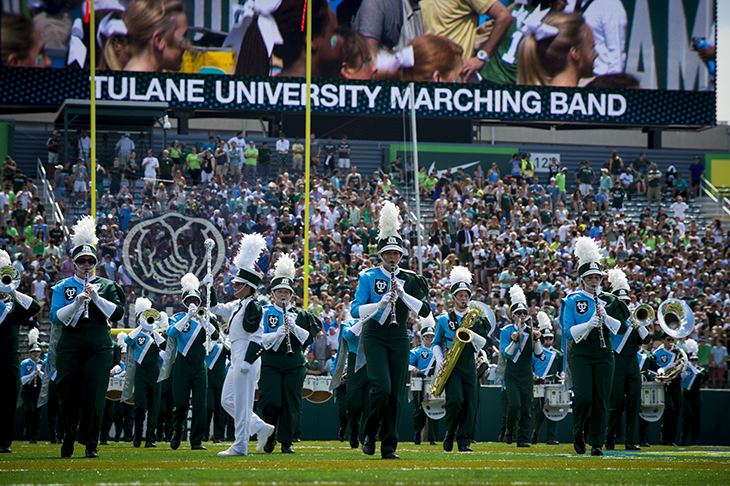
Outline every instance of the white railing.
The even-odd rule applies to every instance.
[[[48,179],[46,171],[40,158],[37,159],[37,177],[42,188],[44,201],[47,201],[51,209],[50,215],[51,214],[53,223],[60,223],[65,236],[68,237],[69,233],[65,218],[55,198],[55,195],[51,183]]]
[[[708,180],[704,177],[701,177],[700,190],[702,195],[703,194],[717,204],[720,212],[730,216],[730,200]]]

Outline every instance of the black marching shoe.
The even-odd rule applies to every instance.
[[[414,437],[414,444],[416,445],[420,445],[421,443],[421,437],[420,433],[417,433]]]
[[[357,449],[359,446],[359,442],[357,438],[355,438],[349,440],[349,444],[352,450],[353,449]]]
[[[156,448],[157,446],[155,442],[153,441],[146,441],[144,447],[147,448]]]
[[[429,441],[429,445],[436,445],[436,442],[434,440],[430,440],[432,441]]]
[[[400,459],[400,456],[399,456],[393,452],[388,452],[381,455],[382,459]]]
[[[177,450],[180,446],[181,442],[179,434],[174,433],[171,439],[170,440],[170,446],[173,450]]]
[[[636,451],[641,450],[639,446],[632,444],[626,444],[625,446],[625,450],[630,451]]]
[[[449,452],[453,450],[454,441],[454,437],[450,437],[448,436],[444,439],[443,443],[443,447],[444,451]]]
[[[275,435],[276,434],[272,433],[267,440],[266,444],[264,446],[264,452],[268,454],[268,453],[272,453],[274,449],[276,444],[276,440]]]
[[[292,454],[294,453],[294,449],[293,451],[291,444],[282,444],[281,448],[281,452],[285,454]]]
[[[651,447],[650,443],[649,443],[645,441],[646,442],[641,442],[640,445],[642,447],[647,448]]]
[[[206,450],[206,447],[201,444],[194,444],[196,445],[191,445],[191,450]]]
[[[363,441],[362,447],[362,451],[364,454],[372,456],[375,452],[375,444],[371,437],[366,436]]]
[[[593,447],[591,450],[591,456],[603,456],[604,454],[600,447]]]
[[[97,448],[94,446],[95,447],[86,446],[85,455],[86,458],[98,458],[99,456]]]
[[[505,443],[510,444],[513,442],[512,433],[511,431],[507,430],[505,433],[503,438]]]
[[[533,434],[531,438],[531,444],[536,445],[538,442],[538,436],[535,434]]]
[[[141,446],[141,439],[137,437],[135,437],[133,441],[133,447],[138,448]]]
[[[605,448],[608,450],[614,450],[615,448],[615,438],[611,436],[610,436],[606,438]]]
[[[72,457],[74,449],[74,442],[72,441],[68,441],[64,440],[62,444],[61,451],[61,457],[64,458],[68,458]]]
[[[6,446],[2,447],[0,447],[0,453],[11,453],[12,451],[10,447]]]
[[[574,444],[573,442],[574,450],[575,450],[577,454],[582,455],[586,453],[586,445],[583,437],[581,433],[580,435],[574,438]]]
[[[532,446],[527,442],[518,442],[517,445],[517,447],[522,448],[528,448]]]
[[[556,439],[551,439],[546,442],[547,445],[559,445],[559,441],[555,440]]]
[[[459,445],[458,448],[458,452],[473,452],[473,448],[472,450],[468,445]]]
[[[338,439],[340,442],[344,442],[346,429],[345,427],[340,427],[338,430],[338,436],[337,434]]]

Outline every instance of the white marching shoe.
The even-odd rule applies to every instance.
[[[246,453],[242,453],[232,449],[233,448],[229,448],[229,449],[224,450],[217,453],[217,456],[221,457],[242,456],[246,456],[247,454]]]
[[[269,438],[274,431],[275,427],[266,423],[261,430],[257,432],[257,441],[256,452],[263,452],[266,444]]]

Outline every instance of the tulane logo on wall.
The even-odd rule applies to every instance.
[[[178,213],[168,213],[159,217],[147,219],[132,226],[123,243],[123,261],[131,279],[148,291],[159,294],[177,294],[180,290],[180,280],[186,273],[191,272],[200,277],[206,274],[206,266],[204,241],[209,238],[216,242],[211,258],[212,271],[215,275],[222,267],[225,259],[225,242],[219,231],[209,220],[184,216]]]

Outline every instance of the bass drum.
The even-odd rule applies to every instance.
[[[549,420],[557,422],[563,420],[571,410],[571,398],[570,391],[562,384],[546,384],[541,386],[543,386],[544,400],[543,413]]]
[[[648,422],[656,422],[662,417],[665,405],[665,393],[664,384],[658,382],[644,381],[641,387],[641,401],[640,405],[639,416]]]
[[[431,391],[433,383],[433,378],[424,378],[422,384],[424,396],[421,406],[428,417],[434,420],[442,419],[445,415],[445,393],[442,393],[439,397],[434,397]]]
[[[319,404],[327,402],[333,395],[332,391],[330,390],[331,380],[331,376],[312,376],[313,380],[310,381],[312,392],[304,398],[312,403]]]

